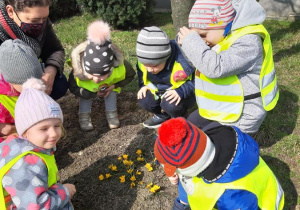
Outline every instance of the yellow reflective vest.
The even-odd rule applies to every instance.
[[[126,73],[125,65],[123,64],[119,66],[114,68],[110,76],[106,79],[105,80],[98,83],[96,83],[92,80],[81,80],[76,77],[76,82],[78,86],[88,90],[92,92],[99,92],[99,87],[105,85],[109,86],[125,79]],[[121,92],[121,88],[119,87],[112,90],[115,91],[119,93]]]
[[[55,159],[54,155],[48,155],[32,151],[28,151],[19,155],[11,160],[3,166],[0,170],[0,179],[1,183],[0,192],[0,209],[6,209],[5,197],[7,193],[4,189],[2,185],[2,181],[3,177],[18,160],[28,154],[33,154],[41,158],[45,163],[47,167],[48,171],[48,187],[50,187],[56,183],[57,183],[58,179],[58,170]]]
[[[176,89],[178,88],[186,82],[186,81],[191,80],[192,80],[192,75],[188,76],[185,80],[179,81],[178,82],[174,81],[173,76],[177,71],[182,71],[183,69],[183,68],[179,62],[175,61],[173,67],[172,72],[170,78],[170,82],[172,85],[171,89]],[[156,100],[159,98],[156,93],[158,92],[158,88],[152,83],[148,80],[147,75],[148,72],[144,65],[138,61],[138,65],[140,70],[142,71],[143,75],[143,79],[144,85],[149,87],[151,92],[154,96]]]
[[[14,118],[15,108],[16,102],[18,98],[18,96],[14,96],[0,95],[0,101],[3,106],[9,111],[13,118]]]
[[[196,72],[195,81],[195,92],[200,115],[205,118],[216,121],[223,122],[234,122],[238,120],[242,114],[244,103],[244,99],[243,88],[236,74],[234,75],[223,78],[218,78],[214,79],[206,77],[202,72],[199,76]],[[238,29],[234,31],[216,46],[217,53],[226,50],[239,38],[247,34],[258,34],[262,37],[263,41],[264,60],[263,60],[259,83],[263,106],[266,111],[272,110],[275,106],[279,98],[279,94],[274,66],[270,36],[263,25],[251,25]]]
[[[283,209],[284,203],[284,195],[283,191],[274,174],[273,173],[263,160],[264,159],[260,158],[258,166],[250,173],[244,177],[235,181],[227,183],[208,183],[204,182],[202,178],[193,177],[194,191],[192,195],[188,195],[188,200],[192,210],[209,210],[213,209],[218,200],[225,191],[230,189],[245,190],[255,194],[258,200],[258,205],[261,210],[279,210]]]

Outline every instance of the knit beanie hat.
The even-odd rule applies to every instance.
[[[15,110],[15,123],[17,132],[21,137],[27,129],[39,122],[47,119],[54,118],[60,119],[63,123],[63,114],[59,104],[55,101],[48,95],[44,92],[46,87],[42,81],[38,79],[31,78],[22,85],[22,91],[16,103]]]
[[[12,40],[10,39],[3,42],[0,47],[0,71],[4,78],[8,83],[17,84],[23,84],[28,79],[32,77],[40,79],[43,74],[43,70],[41,64],[38,59],[31,47],[30,47],[22,41],[18,39]]]
[[[235,11],[232,5],[231,0],[196,0],[190,12],[189,17],[188,23],[190,28],[209,29],[217,29],[224,28],[234,19],[235,15]]]
[[[137,38],[137,42],[136,49],[137,59],[143,64],[152,65],[156,65],[160,64],[164,62],[170,57],[171,51],[170,41],[169,38],[166,33],[159,28],[155,26],[151,26],[153,27],[146,27],[141,30]]]
[[[113,68],[114,52],[111,45],[110,36],[110,29],[108,24],[102,21],[95,21],[89,25],[87,34],[88,44],[85,50],[83,59],[85,72],[94,75],[104,75],[109,73]]]
[[[154,148],[154,152],[155,156],[160,163],[164,165],[164,171],[168,177],[172,176],[176,172],[182,175],[191,177],[196,176],[206,169],[212,161],[215,155],[215,148],[209,137],[201,130],[183,118],[174,118],[167,121],[162,124],[158,131],[158,137],[155,144]]]

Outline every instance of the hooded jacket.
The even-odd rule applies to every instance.
[[[72,52],[71,54],[71,58],[72,62],[71,62],[73,70],[71,72],[69,76],[69,88],[71,92],[75,95],[86,99],[93,98],[97,96],[97,92],[92,92],[86,89],[79,87],[78,86],[76,82],[75,77],[76,77],[81,80],[89,80],[84,74],[84,70],[82,64],[83,55],[87,45],[87,41],[85,41],[77,46]],[[115,57],[113,62],[113,66],[116,67],[124,63],[126,71],[125,79],[121,81],[114,84],[115,88],[122,87],[123,87],[129,83],[133,80],[135,75],[136,75],[135,71],[131,65],[127,60],[125,60],[123,55],[119,48],[114,44],[112,42],[112,48],[115,54]]]
[[[245,97],[246,96],[260,92],[259,83],[260,73],[263,61],[263,48],[261,37],[256,34],[250,34],[240,37],[228,50],[223,51],[218,54],[208,46],[205,43],[198,33],[193,31],[184,38],[182,42],[182,49],[187,57],[197,69],[201,69],[201,73],[210,78],[220,78],[233,75],[237,75],[243,87]],[[264,9],[254,0],[233,0],[232,3],[236,13],[231,30],[235,30],[249,25],[258,24],[262,24],[266,17]],[[241,115],[238,121],[228,124],[239,128],[246,133],[253,133],[257,132],[266,115],[266,111],[264,110],[261,97],[256,98],[244,101],[244,107]]]

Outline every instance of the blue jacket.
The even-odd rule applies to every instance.
[[[189,75],[193,72],[194,72],[194,67],[190,66],[188,62],[184,57],[177,43],[173,40],[171,42],[170,40],[171,49],[171,53],[170,57],[166,62],[166,64],[163,70],[157,74],[147,73],[147,79],[153,83],[158,89],[160,91],[164,91],[172,86],[170,82],[170,77],[172,72],[173,66],[175,61],[179,62],[183,68],[186,74]],[[195,86],[194,85],[194,75],[192,81],[188,81],[183,84],[179,88],[175,89],[178,94],[181,98],[186,98],[194,93]],[[143,87],[144,86],[143,77],[143,73],[139,68],[137,64],[137,70],[139,82],[139,88]]]

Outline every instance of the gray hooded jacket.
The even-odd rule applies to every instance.
[[[182,49],[187,57],[197,69],[201,69],[201,73],[210,78],[220,78],[233,75],[237,75],[243,87],[244,95],[245,96],[260,92],[259,85],[259,80],[263,59],[263,49],[262,40],[260,36],[256,34],[250,34],[240,37],[227,51],[222,51],[218,54],[206,44],[196,31],[193,32],[186,35],[182,41]],[[265,10],[254,0],[231,0],[236,13],[231,30],[235,30],[249,25],[260,24],[266,19]],[[246,133],[253,133],[257,132],[266,115],[266,111],[264,110],[261,97],[244,101],[244,106],[242,114],[238,121],[230,124],[237,127]]]

